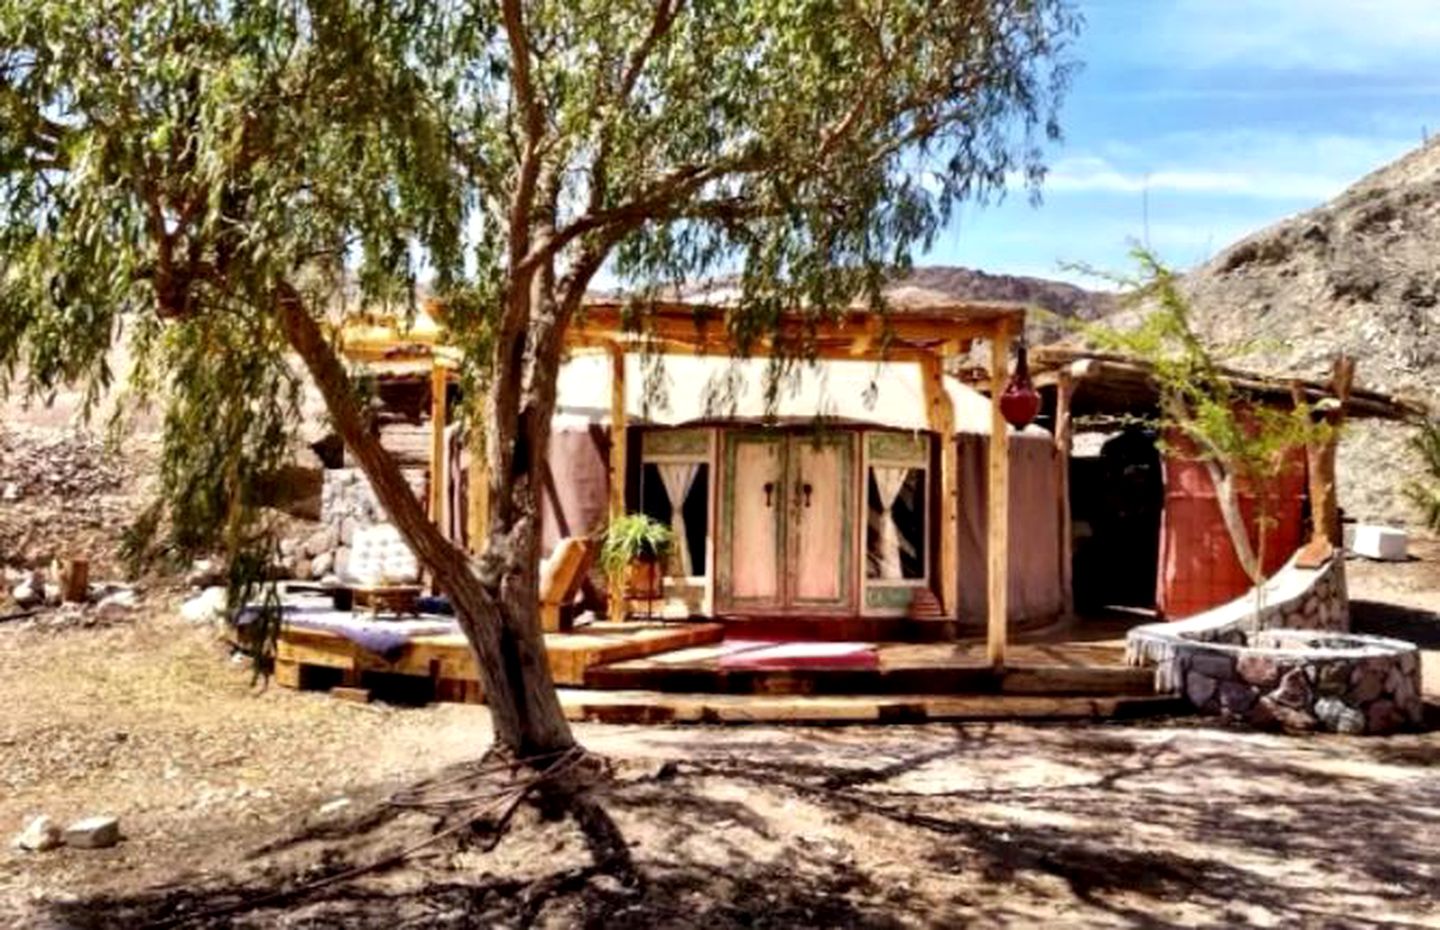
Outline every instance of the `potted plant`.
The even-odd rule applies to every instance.
[[[674,534],[668,526],[644,514],[630,514],[611,521],[604,534],[600,557],[601,567],[610,578],[624,578],[627,593],[635,597],[650,600],[660,597],[664,565],[674,543]]]

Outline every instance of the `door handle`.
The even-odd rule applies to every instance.
[[[762,486],[765,494],[765,505],[768,510],[772,507],[772,497],[774,489],[774,482],[767,482]]]

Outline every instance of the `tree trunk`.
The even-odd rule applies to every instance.
[[[370,430],[349,379],[330,344],[294,289],[283,284],[276,293],[276,307],[286,339],[305,363],[324,400],[339,435],[358,460],[377,497],[408,544],[435,575],[439,588],[450,597],[477,663],[498,747],[521,758],[552,754],[576,745],[562,711],[548,664],[538,619],[537,568],[538,538],[533,528],[534,512],[494,528],[481,564],[501,567],[490,584],[482,583],[466,554],[443,537],[426,516],[395,463]],[[501,552],[489,551],[499,539]]]
[[[1234,551],[1241,566],[1253,583],[1258,584],[1263,581],[1263,570],[1250,539],[1248,529],[1245,525],[1237,488],[1233,477],[1221,469],[1215,462],[1207,460],[1205,464],[1215,489],[1217,502]]]

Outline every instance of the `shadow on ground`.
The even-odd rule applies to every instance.
[[[1440,615],[1430,611],[1403,605],[1358,599],[1351,601],[1352,630],[1356,632],[1389,637],[1409,641],[1426,650],[1440,649]]]
[[[53,916],[73,927],[143,926],[230,908],[181,925],[344,927],[880,927],[1064,921],[1151,926],[1261,922],[1332,926],[1425,923],[1435,918],[1434,889],[1440,885],[1440,785],[1432,776],[1437,744],[1429,734],[1379,739],[1259,737],[1204,728],[958,726],[793,732],[767,748],[762,733],[731,739],[727,730],[661,731],[649,751],[622,758],[579,816],[527,804],[497,843],[481,829],[445,837],[391,868],[302,893],[296,888],[433,836],[447,820],[432,813],[377,808],[358,813],[345,825],[271,844],[241,870],[127,897],[94,897],[54,907]],[[238,905],[289,890],[289,895],[255,907]]]

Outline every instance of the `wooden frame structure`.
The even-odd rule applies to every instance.
[[[918,364],[922,373],[928,426],[942,437],[940,464],[938,594],[944,616],[956,617],[959,605],[959,471],[955,437],[955,410],[943,382],[948,365],[978,340],[990,344],[991,428],[988,468],[987,657],[994,668],[1005,666],[1008,634],[1009,427],[998,403],[1008,378],[1010,342],[1022,329],[1025,312],[1022,306],[998,303],[938,302],[894,306],[883,316],[866,309],[852,309],[822,319],[797,312],[782,318],[769,336],[754,341],[743,354],[737,345],[726,306],[672,301],[636,306],[619,300],[590,301],[567,333],[567,347],[573,352],[607,353],[611,364],[611,437],[609,455],[609,511],[612,518],[624,515],[627,465],[626,356],[631,353],[767,358],[776,356]],[[429,319],[403,333],[384,323],[346,325],[343,341],[345,356],[358,361],[431,362],[432,385],[443,385],[454,362],[454,350],[443,343],[443,329]],[[472,435],[468,534],[476,546],[485,534],[488,481],[480,442]],[[435,422],[444,422],[444,390],[433,389]],[[432,474],[437,473],[443,450],[437,439],[432,452]],[[611,589],[611,603],[623,611],[624,590]],[[443,494],[436,491],[431,513],[443,514]]]
[[[763,358],[789,353],[829,360],[908,362],[920,365],[930,428],[941,436],[939,535],[940,604],[946,616],[956,616],[959,602],[958,521],[959,517],[958,458],[954,440],[955,412],[942,382],[947,362],[983,339],[991,346],[992,408],[989,468],[987,656],[997,669],[1005,664],[1008,623],[1008,544],[1009,430],[998,401],[1009,374],[1009,345],[1023,325],[1024,309],[1010,304],[955,304],[893,309],[885,318],[864,310],[847,311],[830,320],[812,320],[798,314],[783,320],[774,335],[750,347],[749,356]],[[724,307],[675,302],[648,305],[637,326],[625,304],[618,302],[588,303],[583,318],[572,325],[566,341],[575,350],[596,349],[608,352],[611,362],[610,516],[624,514],[626,355],[631,352],[689,355],[734,356],[736,352]],[[623,589],[611,589],[611,604],[624,605]]]

